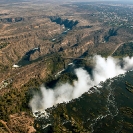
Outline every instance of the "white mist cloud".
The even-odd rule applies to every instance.
[[[97,55],[93,57],[93,61],[95,62],[95,66],[93,70],[92,75],[89,75],[87,71],[81,68],[75,70],[75,72],[78,78],[78,81],[74,81],[74,82],[73,86],[67,83],[59,86],[57,86],[53,89],[47,88],[43,86],[41,86],[41,97],[40,94],[35,94],[29,104],[32,109],[33,112],[42,111],[43,111],[47,108],[51,107],[54,105],[59,104],[57,103],[67,102],[82,95],[83,93],[89,91],[89,90],[92,86],[97,85],[102,81],[105,81],[106,79],[114,77],[120,74],[124,74],[127,71],[132,69],[133,67],[133,57],[131,58],[127,57],[123,59],[123,66],[121,66],[120,60],[116,59],[112,58],[114,57],[102,58],[101,56]]]

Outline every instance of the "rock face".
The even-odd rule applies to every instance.
[[[78,23],[77,19],[76,21],[73,20],[63,19],[60,17],[55,16],[51,16],[50,19],[52,22],[56,22],[57,24],[64,25],[66,29],[67,28],[70,28],[71,29],[78,24]]]
[[[24,21],[24,18],[20,17],[15,17],[17,18],[6,18],[0,19],[0,22],[7,23],[12,23]]]
[[[121,28],[117,29],[111,28],[104,28],[99,25],[99,27],[91,26],[90,25],[88,29],[88,23],[86,26],[82,26],[83,24],[79,21],[81,20],[70,19],[66,19],[56,16],[47,16],[41,15],[43,16],[35,17],[16,17],[15,19],[9,18],[5,21],[18,22],[19,26],[15,27],[13,23],[3,25],[3,33],[1,30],[0,37],[0,51],[1,49],[0,63],[5,65],[9,65],[11,66],[21,61],[24,57],[28,51],[29,51],[35,48],[39,47],[40,51],[36,52],[29,57],[28,56],[29,60],[34,60],[45,56],[53,53],[60,52],[63,54],[75,57],[79,57],[83,55],[84,53],[88,51],[89,55],[92,55],[96,53],[100,54],[103,53],[104,46],[105,48],[106,46],[107,54],[104,49],[105,55],[112,52],[115,46],[123,41],[127,40],[128,36],[130,38],[131,35],[127,36],[123,36],[123,34],[119,34],[125,29]],[[67,30],[65,29],[63,28],[67,28]],[[65,27],[62,26],[64,25]],[[98,51],[96,50],[99,49]]]
[[[108,42],[110,37],[112,36],[116,36],[117,34],[117,30],[119,29],[116,29],[112,28],[111,30],[110,28],[107,34],[107,35],[104,36],[105,41]]]
[[[1,44],[6,43],[8,43],[9,44],[5,47],[1,49],[3,53],[1,57],[0,58],[1,58],[0,62],[5,64],[9,64],[14,62],[15,63],[21,59],[26,53],[32,49],[37,48],[35,47],[40,47],[41,56],[42,55],[44,55],[50,53],[50,49],[52,46],[51,42],[48,39],[53,39],[52,38],[52,36],[56,35],[54,34],[58,34],[62,31],[60,31],[60,26],[56,25],[55,24],[50,22],[48,19],[44,19],[44,23],[47,21],[48,21],[46,26],[43,24],[39,24],[42,26],[31,25],[27,26],[25,24],[25,27],[21,26],[16,30],[16,29],[11,32],[10,35],[7,36],[6,34],[4,37],[4,35],[0,38],[1,42]],[[49,30],[47,29],[46,28],[46,27],[48,28],[49,26]],[[44,49],[45,49],[45,51],[41,51]],[[45,38],[47,38],[47,39],[46,41]],[[18,33],[18,34],[15,33],[19,32]]]
[[[27,64],[31,61],[36,59],[40,56],[38,55],[40,51],[40,48],[38,47],[35,48],[27,52],[26,53],[22,58],[17,64],[19,65],[17,66],[23,66]]]

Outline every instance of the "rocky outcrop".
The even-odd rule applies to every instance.
[[[109,30],[105,36],[104,37],[105,41],[108,42],[110,37],[118,35],[117,34],[117,31],[118,29],[111,28],[113,29],[109,29]]]
[[[55,16],[51,16],[50,19],[52,22],[56,22],[57,24],[64,25],[66,29],[67,28],[70,28],[71,29],[78,24],[78,23],[77,19],[76,21],[67,19],[62,19],[61,17]]]
[[[7,125],[9,128],[11,132],[15,133],[24,132],[31,133],[35,133],[36,131],[33,126],[34,122],[34,118],[33,118],[24,112],[20,113],[18,113],[16,114],[10,115],[9,121],[8,121]]]
[[[4,18],[0,19],[0,22],[7,23],[12,23],[24,21],[24,18],[20,17],[15,17],[17,18]]]
[[[0,48],[1,52],[0,61],[1,64],[7,64],[12,66],[13,64],[18,62],[27,52],[35,48],[41,47],[40,48],[40,57],[41,56],[52,53],[51,52],[52,42],[50,41],[53,37],[54,36],[60,34],[61,32],[60,26],[54,23],[53,23],[48,19],[43,19],[43,21],[45,21],[38,24],[23,25],[17,28],[11,30],[11,32],[8,32],[0,36]],[[33,53],[31,58],[38,58],[39,56],[33,57]],[[10,24],[11,26],[13,25],[11,24]],[[6,32],[6,30],[3,31]],[[6,44],[8,45],[5,45]]]

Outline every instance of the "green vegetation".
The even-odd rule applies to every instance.
[[[58,83],[59,82],[60,83],[64,83],[69,82],[67,83],[73,84],[74,79],[75,80],[78,80],[76,75],[75,75],[71,73],[65,73],[63,74],[59,77]]]
[[[65,65],[63,57],[62,59],[61,56],[58,54],[53,54],[52,57],[49,58],[46,63],[47,63],[48,71],[52,72],[50,73],[53,74],[57,73],[57,72],[62,70],[63,68],[64,70]]]
[[[132,57],[133,55],[133,42],[128,42],[130,43],[126,43],[121,46],[117,49],[113,55],[114,56],[123,56],[121,57],[126,56]]]
[[[19,113],[17,112],[25,111],[30,113],[30,110],[28,105],[30,98],[31,100],[33,90],[36,91],[38,90],[38,86],[43,83],[42,82],[40,79],[31,79],[28,83],[21,87],[20,89],[14,88],[11,87],[9,91],[4,96],[0,96],[0,119],[2,119],[6,121],[8,120],[10,114]],[[8,87],[7,89],[9,89]]]
[[[129,72],[131,73],[127,73],[124,77],[119,77],[112,79],[111,78],[111,83],[110,85],[110,80],[108,80],[104,83],[102,83],[102,88],[97,90],[99,90],[99,92],[95,92],[91,94],[85,93],[79,98],[78,99],[74,99],[68,103],[62,103],[57,105],[56,107],[50,108],[46,110],[49,114],[49,120],[48,120],[44,118],[39,118],[35,120],[35,128],[40,132],[56,132],[54,133],[66,132],[68,133],[73,132],[77,133],[82,132],[91,132],[93,127],[95,133],[103,133],[107,132],[110,133],[115,133],[120,131],[122,133],[128,133],[132,132],[133,126],[133,106],[132,101],[133,99],[132,94],[127,91],[126,87],[127,85],[130,86],[133,82],[132,78],[133,76],[133,72]],[[42,125],[46,125],[50,123],[51,125],[44,129],[41,128]],[[126,85],[124,81],[127,81]]]
[[[125,85],[126,83],[126,88],[129,92],[133,93],[133,85],[129,84],[131,83],[126,82]]]
[[[121,107],[120,110],[124,116],[129,118],[133,118],[133,108],[127,107]]]
[[[0,45],[0,49],[4,48],[5,47],[10,43],[6,42],[5,43],[1,43]]]
[[[104,97],[99,93],[95,93],[91,95],[90,95],[87,93],[83,94],[82,97],[82,98],[72,100],[71,102],[66,104],[67,103],[58,104],[57,108],[51,109],[47,109],[47,112],[50,112],[50,119],[49,119],[53,124],[46,129],[43,130],[40,128],[43,123],[46,122],[44,118],[35,120],[35,127],[38,131],[43,132],[48,132],[52,131],[56,133],[65,132],[69,132],[67,133],[73,132],[77,132],[75,133],[82,132],[87,132],[91,130],[91,127],[89,126],[99,115],[100,114],[105,115],[108,110],[108,109],[106,106],[107,102],[105,99],[107,98],[108,92],[107,90],[104,90]],[[99,99],[100,99],[100,101],[96,100]],[[101,104],[98,104],[99,102]],[[96,105],[97,103],[97,106],[94,105]],[[41,126],[36,126],[39,125]],[[63,123],[65,124],[62,124]]]
[[[4,95],[5,96],[0,97],[0,119],[7,120],[8,120],[9,115],[12,114],[16,113],[17,112],[23,111],[22,102],[22,101],[25,96],[24,92],[20,93],[17,89],[13,88],[15,89],[11,89],[9,92]]]
[[[28,105],[29,102],[33,95],[33,91],[38,91],[39,93],[39,89],[40,85],[44,83],[49,86],[50,85],[54,85],[58,82],[59,83],[63,83],[67,82],[71,84],[73,84],[73,81],[74,79],[77,80],[77,78],[74,74],[68,73],[61,74],[63,75],[61,76],[55,77],[55,74],[60,71],[64,68],[64,60],[59,56],[61,55],[54,54],[54,56],[45,60],[48,67],[48,71],[50,72],[49,76],[48,74],[45,79],[36,78],[30,79],[30,81],[22,86],[21,88],[13,88],[11,83],[3,89],[5,89],[10,90],[2,96],[0,96],[0,119],[2,119],[6,121],[8,120],[10,114],[19,113],[17,112],[25,111],[30,113],[30,109]]]

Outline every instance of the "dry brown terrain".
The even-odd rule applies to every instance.
[[[18,105],[20,99],[24,100],[25,94],[29,88],[39,87],[43,82],[47,81],[51,78],[58,72],[65,68],[72,60],[71,58],[78,58],[84,55],[86,58],[95,54],[100,54],[105,57],[112,54],[124,43],[132,41],[133,36],[131,27],[129,30],[129,28],[132,24],[132,20],[129,24],[125,19],[119,20],[121,19],[111,21],[115,15],[111,18],[106,16],[108,14],[103,14],[105,8],[97,6],[97,10],[90,7],[88,8],[81,7],[75,4],[63,2],[64,3],[49,1],[39,2],[31,1],[26,2],[2,3],[0,7],[0,95],[3,100],[5,96],[9,100],[6,102],[10,104],[9,108],[4,106],[1,110],[7,110],[4,112],[0,112],[2,115],[6,114],[11,117],[7,118],[1,117],[1,122],[4,127],[0,127],[0,131],[10,132],[17,133],[21,130],[21,132],[31,133],[33,129],[33,119],[21,111],[25,111],[25,107],[21,109],[19,107],[17,111],[11,110],[12,103],[9,103],[17,97],[16,93],[19,93],[20,98],[14,105]],[[21,102],[20,106],[24,104],[21,100]],[[69,58],[63,58],[61,57],[71,57]],[[27,107],[29,103],[25,103]],[[23,123],[23,121],[27,121],[27,123]],[[122,22],[123,26],[120,26]],[[21,114],[15,114],[19,112]],[[25,130],[22,129],[25,127]],[[34,82],[35,80],[37,84]]]

